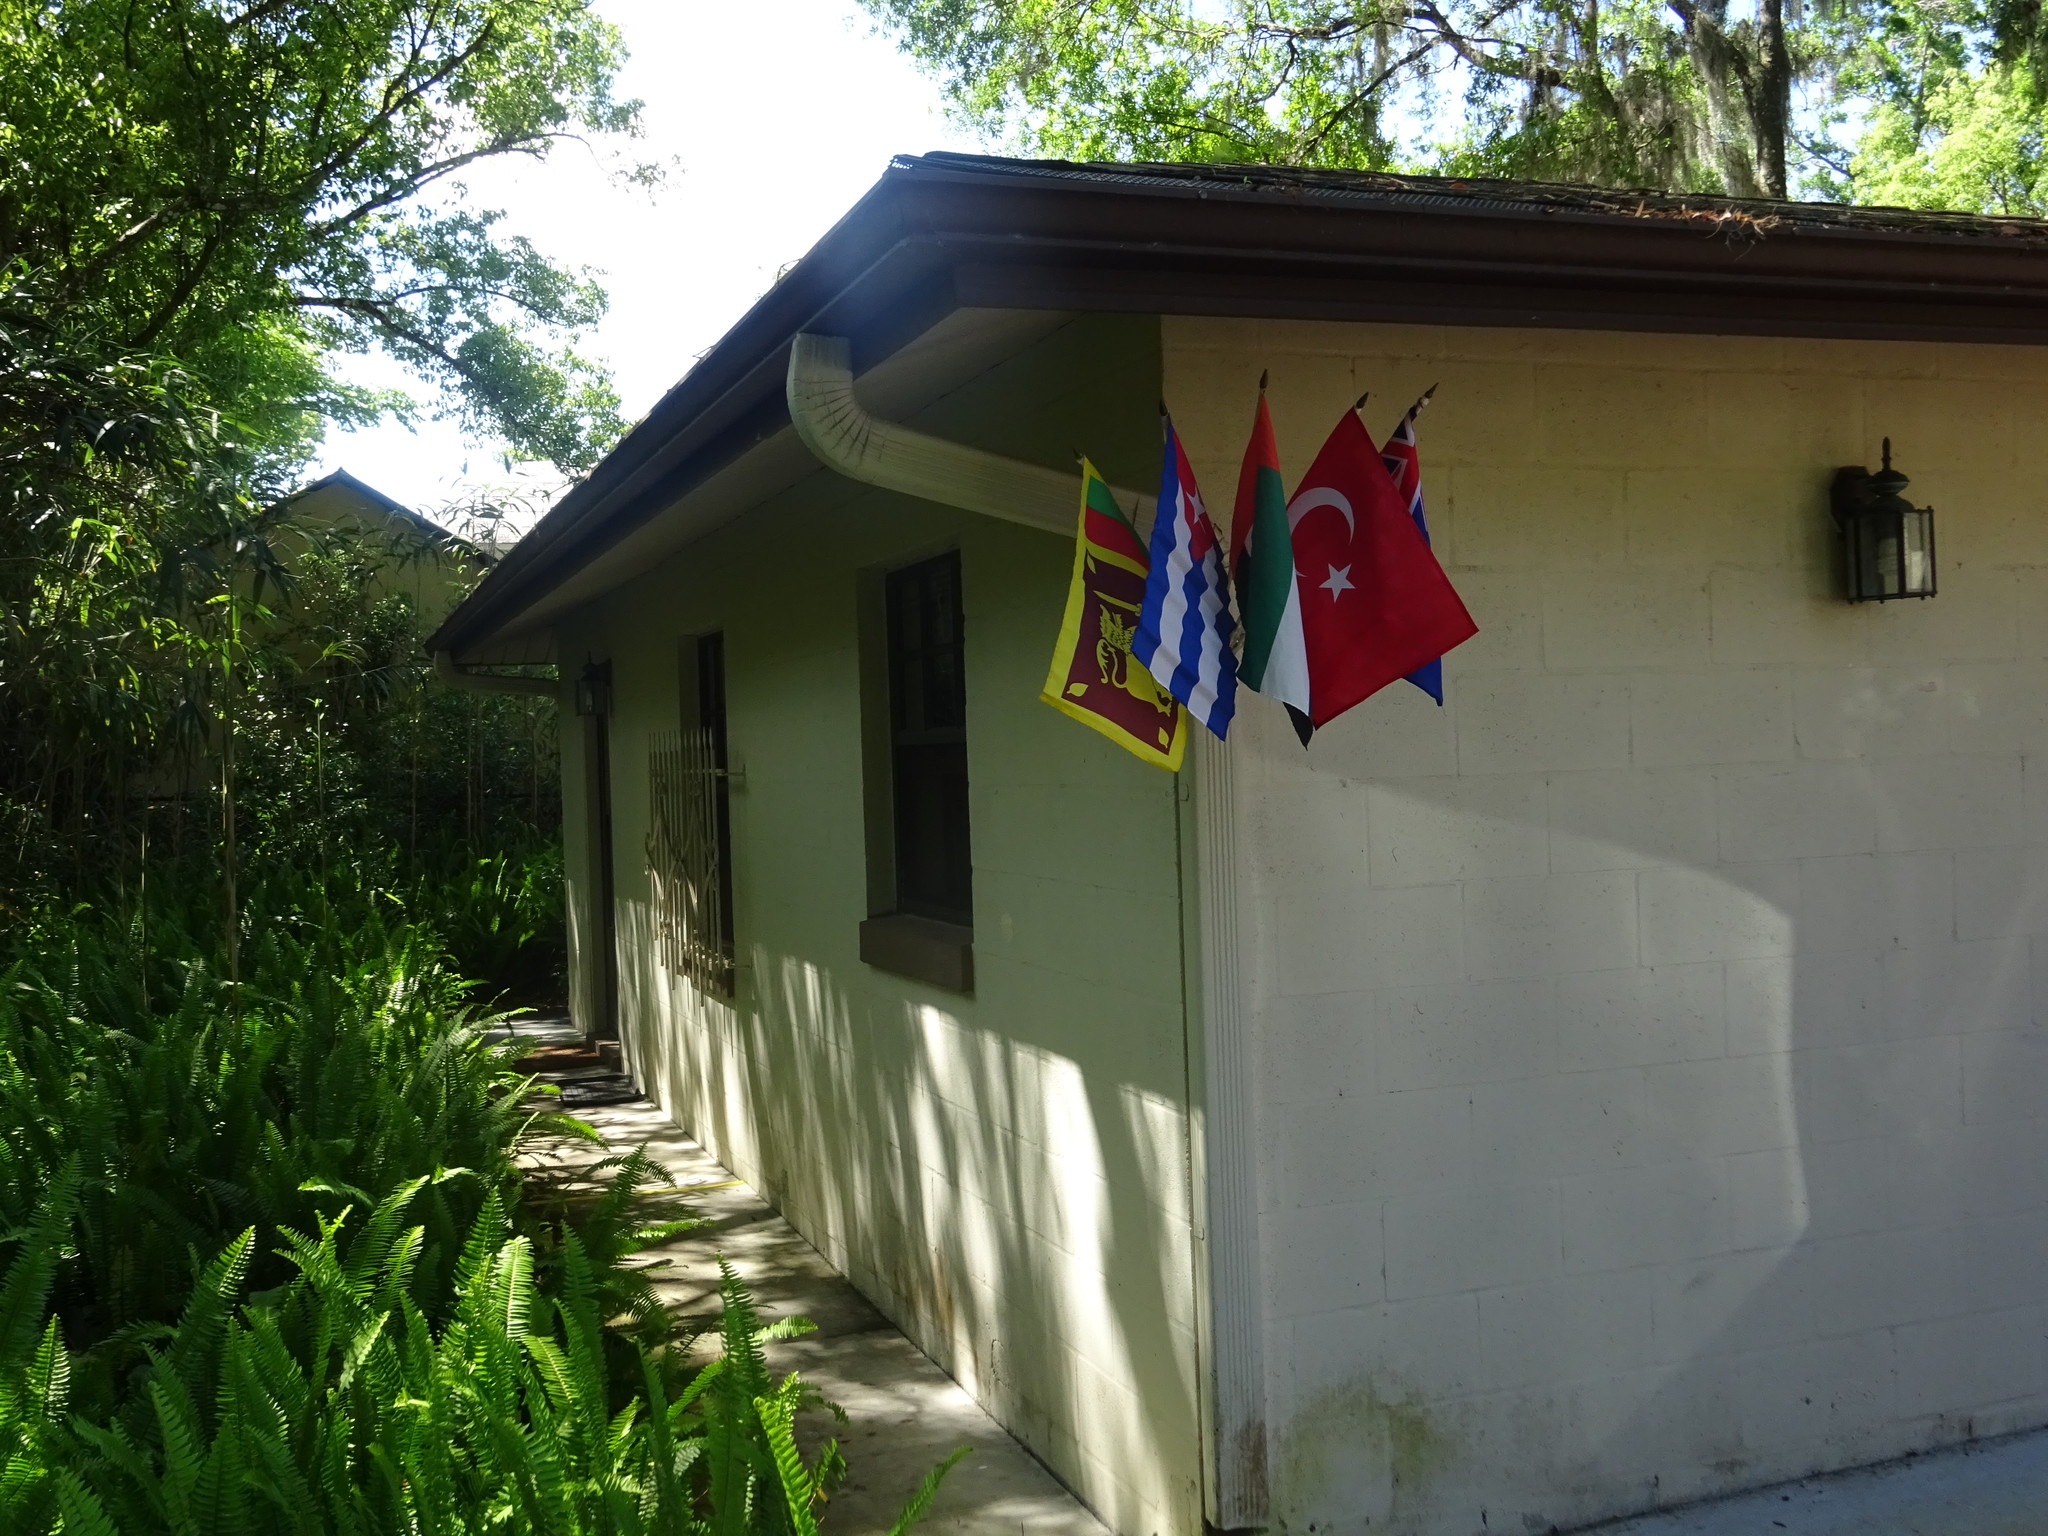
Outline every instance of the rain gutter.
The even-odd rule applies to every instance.
[[[558,679],[468,671],[460,668],[449,650],[441,649],[433,652],[434,671],[438,681],[461,690],[483,693],[532,696],[559,700],[561,685]]]
[[[791,424],[818,461],[853,480],[1069,537],[1074,532],[1079,506],[1077,470],[1058,471],[938,437],[870,415],[859,402],[854,387],[849,339],[803,333],[792,341],[785,391]],[[1153,498],[1112,487],[1120,505],[1137,505],[1134,523],[1146,527]]]

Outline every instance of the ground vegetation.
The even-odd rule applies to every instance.
[[[0,0],[0,818],[0,1530],[25,1536],[670,1532],[812,1536],[842,1464],[829,1443],[798,1455],[795,1418],[816,1396],[766,1372],[763,1325],[737,1276],[703,1345],[660,1305],[642,1254],[690,1220],[649,1191],[673,1181],[639,1154],[609,1158],[596,1197],[571,1201],[529,1169],[536,1136],[590,1135],[521,1070],[498,1009],[558,1004],[564,993],[554,702],[453,692],[435,684],[423,639],[487,563],[489,539],[307,526],[288,495],[321,428],[415,405],[348,385],[336,359],[379,348],[415,369],[425,403],[574,472],[620,430],[609,382],[574,349],[604,297],[459,195],[465,171],[497,156],[540,156],[566,137],[628,141],[638,109],[613,93],[620,38],[584,0]]]

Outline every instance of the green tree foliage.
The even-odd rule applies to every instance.
[[[0,894],[44,881],[63,863],[77,876],[89,829],[121,815],[130,781],[202,746],[233,666],[245,610],[279,575],[249,491],[261,490],[236,442],[188,398],[189,380],[168,364],[132,356],[96,354],[69,344],[37,310],[35,290],[0,291],[0,817]],[[59,859],[59,842],[79,857]]]
[[[559,814],[554,705],[546,699],[463,694],[435,686],[421,641],[436,619],[391,574],[421,568],[450,602],[481,569],[440,541],[402,530],[379,536],[299,525],[246,437],[191,401],[197,384],[173,365],[143,357],[102,357],[68,343],[33,307],[34,290],[0,291],[0,908],[26,911],[60,894],[93,898],[135,882],[150,861],[190,879],[325,868],[335,849],[346,858],[401,858],[410,873],[383,872],[399,884],[425,875],[476,898],[448,935],[471,974],[517,988],[525,1002],[560,997],[559,859],[548,855]]]
[[[359,417],[390,403],[334,384],[324,363],[332,351],[383,348],[441,386],[445,408],[525,451],[573,468],[587,466],[619,429],[615,399],[602,373],[575,355],[568,338],[602,313],[602,291],[497,228],[499,217],[439,196],[466,167],[504,155],[540,157],[565,136],[633,133],[638,106],[611,91],[622,48],[616,29],[574,0],[0,0],[0,272],[33,282],[41,315],[74,345],[104,355],[170,355],[269,453],[290,456],[317,433],[319,418]]]
[[[1870,108],[1854,141],[1828,155],[1831,174],[1820,179],[1825,191],[1861,202],[2029,216],[2048,214],[2048,163],[2044,163],[2044,128],[2048,128],[2048,28],[2037,5],[1996,0],[1893,0],[1851,55],[1839,82],[1844,94]]]
[[[1826,68],[1826,33],[1784,0],[1758,0],[1746,9],[1722,0],[1283,0],[917,0],[862,0],[916,58],[940,77],[967,118],[1037,151],[1081,158],[1237,161],[1384,168],[1432,163],[1455,172],[1721,189],[1736,195],[1784,195],[1794,83]]]
[[[542,157],[564,137],[631,135],[638,106],[613,94],[621,41],[583,0],[0,0],[0,441],[0,901],[23,911],[55,891],[88,896],[137,874],[153,832],[216,851],[233,970],[235,883],[249,837],[284,858],[318,837],[420,852],[458,833],[487,854],[497,811],[523,801],[527,830],[552,831],[552,743],[544,708],[445,699],[429,688],[416,641],[433,616],[364,600],[363,570],[394,552],[292,547],[279,496],[324,421],[356,419],[395,403],[335,384],[327,364],[345,351],[382,347],[439,386],[441,408],[569,468],[587,465],[620,427],[608,384],[571,346],[604,302],[593,283],[548,261],[458,194],[464,170],[497,157]]]
[[[988,0],[863,0],[863,4],[942,82],[966,119],[1026,150],[1078,158],[1259,162],[1542,178],[1770,197],[1798,193],[1847,201],[2020,214],[2047,212],[2043,139],[2048,116],[2048,25],[2030,0],[1512,0]]]

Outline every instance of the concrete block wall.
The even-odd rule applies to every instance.
[[[2048,353],[2018,348],[1176,319],[1164,323],[1165,389],[1213,508],[1226,512],[1263,368],[1291,487],[1342,410],[1364,390],[1376,438],[1429,383],[1441,385],[1419,428],[1432,530],[1482,633],[1450,658],[1447,708],[1399,683],[1301,747],[1262,700],[1243,705],[1234,741],[1252,1009],[1261,1059],[1259,1154],[1275,1524],[1320,1533],[1546,1530],[2048,1420],[2043,1344],[2048,1258],[2048,763],[2048,522],[2028,428],[2048,413]],[[1853,607],[1838,599],[1826,491],[1838,465],[1875,462],[1882,435],[1938,520],[1941,594],[1929,602]]]

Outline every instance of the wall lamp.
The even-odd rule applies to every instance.
[[[1891,440],[1884,438],[1882,469],[1874,475],[1862,466],[1840,468],[1833,483],[1831,501],[1833,519],[1844,540],[1846,593],[1851,603],[1930,597],[1937,591],[1933,510],[1911,506],[1900,493],[1909,485],[1908,477],[1891,467]]]
[[[610,662],[588,661],[581,670],[574,688],[575,712],[581,716],[608,716],[612,709],[612,668]]]

